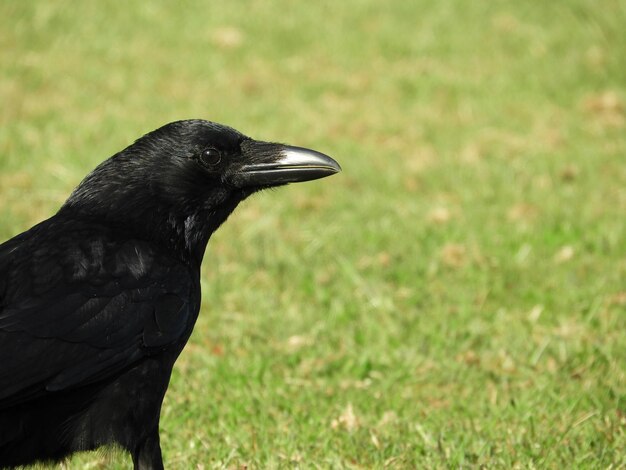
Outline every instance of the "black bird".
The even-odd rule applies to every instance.
[[[200,267],[208,240],[240,202],[256,191],[289,183],[318,179],[340,171],[339,165],[328,156],[308,149],[254,140],[231,128],[202,120],[172,122],[140,138],[135,143],[102,163],[80,183],[56,215],[0,245],[0,469],[43,461],[58,461],[72,453],[115,443],[130,452],[135,469],[163,469],[158,430],[161,406],[175,361],[190,336],[200,308]]]

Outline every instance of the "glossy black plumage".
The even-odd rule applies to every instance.
[[[55,216],[0,245],[0,468],[21,465],[40,460],[58,460],[75,451],[92,449],[115,443],[130,451],[136,469],[162,468],[158,429],[160,409],[174,363],[191,333],[200,308],[200,266],[208,239],[243,199],[258,190],[280,184],[323,177],[339,171],[339,166],[329,157],[304,149],[255,141],[230,128],[203,120],[173,122],[151,133],[108,160],[86,177]]]

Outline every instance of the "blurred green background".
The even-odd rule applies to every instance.
[[[458,0],[308,2],[280,1],[211,2],[7,1],[0,5],[0,239],[7,239],[54,213],[80,179],[97,164],[143,134],[172,120],[200,117],[230,125],[253,137],[315,148],[336,157],[345,170],[333,178],[261,194],[244,203],[210,242],[203,270],[203,308],[193,336],[178,362],[162,413],[162,445],[167,468],[525,468],[624,468],[626,463],[626,3],[620,0],[508,1],[471,2]],[[128,468],[131,459],[120,452],[100,451],[72,458],[65,468]]]

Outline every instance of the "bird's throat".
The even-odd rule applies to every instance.
[[[186,216],[182,222],[182,233],[184,236],[184,251],[189,260],[200,265],[202,261],[208,242],[213,233],[224,223],[243,198],[239,197],[233,195],[214,208],[203,208],[193,211]]]

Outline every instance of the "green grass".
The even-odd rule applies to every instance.
[[[174,119],[200,117],[226,123],[254,137],[316,148],[337,158],[345,171],[334,178],[264,193],[245,202],[210,242],[203,270],[203,306],[193,337],[177,363],[161,416],[162,442],[167,468],[625,468],[626,456],[626,8],[620,0],[549,2],[432,0],[350,1],[340,2],[82,2],[4,1],[0,9],[0,238],[7,239],[53,213],[86,172],[143,133]],[[127,455],[100,452],[73,457],[69,468],[127,468]]]

